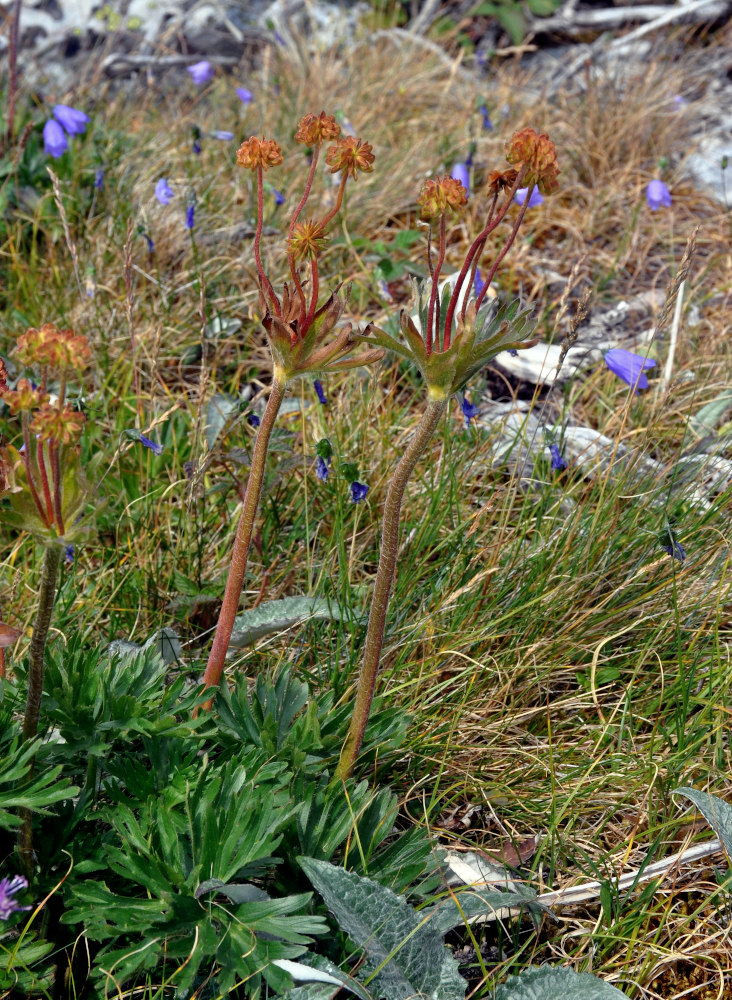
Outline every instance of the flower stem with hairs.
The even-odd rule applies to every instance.
[[[380,556],[373,592],[362,666],[348,735],[342,751],[337,773],[343,780],[350,774],[361,747],[372,704],[383,644],[389,600],[395,575],[398,550],[400,516],[405,490],[418,461],[424,453],[447,406],[448,398],[429,402],[415,433],[405,452],[397,465],[389,485],[384,507]]]

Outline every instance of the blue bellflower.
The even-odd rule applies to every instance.
[[[158,201],[164,205],[168,205],[175,195],[165,178],[160,178],[157,182],[155,188],[155,195]]]
[[[272,187],[271,191],[276,205],[280,205],[284,204],[286,199],[283,194],[278,190]]]
[[[247,89],[243,87],[236,87],[236,93],[239,98],[244,104],[250,104],[253,100],[253,96],[252,92]]]
[[[222,141],[228,141],[234,139],[234,133],[229,131],[223,130],[217,130],[211,133],[212,137]]]
[[[318,479],[325,483],[328,479],[330,470],[331,459],[325,458],[318,456],[317,461],[316,474]]]
[[[604,356],[605,363],[612,372],[633,388],[636,394],[642,389],[648,389],[649,383],[644,370],[656,367],[656,361],[623,349],[615,348],[607,351]]]
[[[673,558],[681,562],[685,560],[687,554],[681,543],[674,539],[673,539],[671,544],[661,546],[663,550]]]
[[[259,427],[261,422],[260,417],[255,413],[249,413],[247,416],[247,420],[250,426],[254,428]]]
[[[68,141],[65,132],[59,123],[53,119],[49,119],[45,124],[43,130],[44,149],[47,154],[55,158],[60,158],[68,148]]]
[[[186,220],[185,224],[187,229],[192,230],[195,224],[195,206],[191,204],[187,207],[186,214]]]
[[[357,481],[355,481],[350,484],[351,502],[355,504],[364,500],[369,490],[369,486]]]
[[[152,451],[157,456],[161,455],[163,451],[163,446],[142,434],[139,434],[139,442],[146,448]]]
[[[474,288],[476,299],[479,297],[485,285],[485,281],[483,280],[479,270],[480,269],[476,268],[474,279]]]
[[[477,417],[479,413],[479,407],[471,403],[464,393],[460,399],[460,404],[465,420],[466,429],[470,427],[471,420]]]
[[[321,382],[319,379],[314,379],[314,388],[318,399],[321,404],[325,406],[329,404]]]
[[[56,105],[53,110],[53,116],[59,124],[63,127],[67,134],[71,136],[84,133],[86,129],[87,124],[90,120],[89,116],[77,109],[66,105]]]
[[[9,878],[3,878],[0,882],[0,920],[6,920],[15,912],[30,910],[31,906],[21,906],[14,897],[19,892],[27,888],[28,883],[25,877],[18,875]]]
[[[147,243],[148,252],[151,254],[155,251],[155,246],[154,242],[150,236],[146,234],[143,234],[145,239]]]
[[[651,211],[655,211],[662,207],[671,207],[672,201],[671,195],[665,183],[659,179],[654,179],[648,184],[646,192],[646,200]]]
[[[204,60],[187,67],[187,71],[190,75],[194,83],[199,86],[208,82],[214,77],[214,72],[209,61]]]
[[[75,555],[74,544],[69,544],[65,549],[65,562],[70,565],[74,562]]]
[[[451,174],[451,177],[457,180],[461,183],[468,193],[470,192],[469,171],[468,165],[464,162],[458,162],[454,164]]]
[[[537,187],[534,187],[528,203],[528,208],[536,207],[544,203],[544,199]],[[524,188],[519,188],[514,195],[514,201],[520,205],[524,204],[529,189],[526,187]]]
[[[560,448],[555,442],[549,445],[551,457],[551,469],[556,472],[561,470],[567,468],[567,464],[561,454]]]
[[[492,131],[493,127],[490,119],[489,114],[487,107],[483,103],[478,109],[482,117],[483,121],[483,129]]]
[[[99,167],[96,172],[94,182],[94,188],[101,190],[103,186],[104,179],[105,173],[104,168]]]

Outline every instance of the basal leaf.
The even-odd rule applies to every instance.
[[[292,597],[264,603],[237,616],[230,642],[231,647],[241,648],[251,645],[264,636],[281,631],[307,620],[322,620],[339,621],[346,620],[347,616],[334,601],[310,597]]]
[[[519,975],[509,977],[505,983],[497,987],[494,1000],[615,1000],[627,996],[616,988],[598,978],[586,973],[577,973],[568,968],[560,967],[541,966],[528,968]]]
[[[416,996],[436,1000],[462,1000],[467,985],[458,972],[458,965],[442,941],[442,936],[402,898],[378,883],[327,863],[308,858],[299,858],[299,863],[349,937],[364,950],[366,957],[361,976],[366,986],[373,980],[375,992],[392,1000],[413,1000]]]
[[[729,858],[732,858],[732,807],[719,797],[688,787],[681,787],[674,790],[674,794],[680,794],[689,799],[703,815],[706,820],[715,831],[720,839]]]

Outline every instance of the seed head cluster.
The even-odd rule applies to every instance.
[[[441,217],[449,210],[458,213],[467,206],[467,192],[461,181],[449,176],[445,176],[440,178],[430,179],[426,181],[418,198],[417,202],[421,209],[421,218],[426,221]]]
[[[506,156],[509,163],[527,168],[522,181],[528,186],[536,185],[544,196],[558,189],[558,177],[559,171],[554,143],[546,134],[539,134],[530,128],[524,128],[514,134],[506,145]]]
[[[237,163],[244,168],[255,171],[260,167],[264,171],[283,162],[283,156],[280,146],[273,140],[252,136],[241,144],[236,155]]]

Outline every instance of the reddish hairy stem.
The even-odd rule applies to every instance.
[[[340,209],[343,199],[346,184],[348,177],[348,173],[343,173],[341,179],[339,186],[336,202],[334,206],[328,214],[324,218],[320,224],[323,229],[334,217]]]
[[[313,154],[309,172],[302,198],[296,208],[292,218],[288,232],[288,237],[291,237],[300,213],[305,205],[309,196],[319,155],[320,147],[316,145]]]
[[[478,247],[471,267],[468,288],[474,287],[475,275],[486,242],[485,238]],[[496,191],[493,198],[487,217],[486,224],[490,224],[497,203],[498,195],[498,191]],[[464,323],[468,301],[468,293],[464,296],[460,320]]]
[[[526,167],[522,166],[518,173],[513,185],[508,193],[505,203],[499,211],[495,219],[489,220],[482,232],[478,235],[469,249],[449,303],[445,324],[446,331],[451,329],[458,296],[466,275],[471,266],[479,247],[484,244],[487,237],[502,221],[511,203],[513,197],[521,182],[526,171]],[[488,288],[489,282],[485,282]]]
[[[440,351],[439,320],[437,326],[434,326],[435,302],[439,294],[438,285],[441,268],[444,261],[446,246],[446,238],[445,215],[443,214],[440,221],[440,238],[437,263],[432,276],[432,285],[429,304],[427,324],[426,349],[427,357],[431,355],[433,340],[433,328],[434,330],[434,344],[436,350]]]
[[[396,467],[388,489],[384,507],[380,554],[369,617],[368,628],[364,646],[364,655],[349,732],[342,751],[336,775],[344,781],[350,774],[361,747],[372,704],[383,644],[388,605],[398,557],[399,523],[402,504],[407,484],[418,461],[424,452],[447,406],[448,399],[429,402],[412,439]]]
[[[22,429],[24,445],[23,454],[23,460],[30,492],[39,514],[46,527],[50,528],[51,524],[38,493],[32,473],[31,460],[31,448],[27,414],[23,414],[22,423]]]
[[[39,441],[36,451],[37,461],[41,478],[42,487],[47,514],[46,519],[49,526],[53,525],[54,521],[54,510],[46,468],[43,453],[43,442]]]
[[[202,683],[207,687],[214,687],[220,683],[244,581],[254,522],[260,499],[270,435],[283,398],[286,384],[284,380],[274,377],[268,401],[257,434],[252,454],[251,466],[235,541],[224,596],[211,651]],[[210,710],[212,698],[203,706]]]
[[[269,297],[276,315],[281,318],[281,307],[271,283],[264,272],[260,254],[260,246],[263,223],[263,171],[260,163],[257,167],[257,223],[254,241],[254,255],[259,278]]]
[[[528,208],[529,199],[530,195],[533,190],[533,185],[527,192],[527,196],[518,214],[510,234],[504,246],[496,258],[486,278],[484,286],[476,301],[476,310],[480,307],[498,267],[513,243]]]

